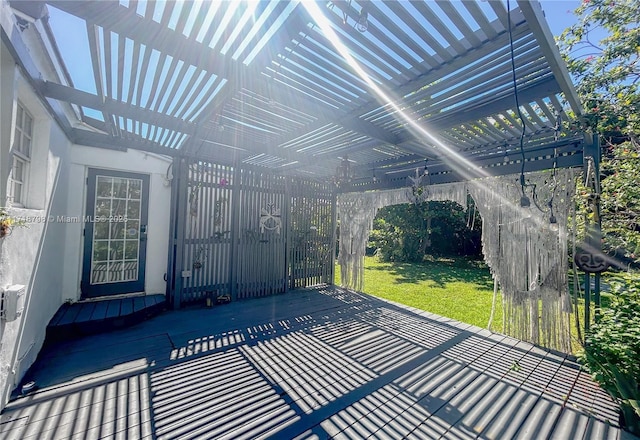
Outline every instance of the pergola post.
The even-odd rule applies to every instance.
[[[189,177],[187,164],[185,158],[179,158],[174,163],[179,166],[174,166],[175,170],[173,181],[173,185],[177,193],[174,204],[175,220],[175,227],[172,231],[175,242],[175,253],[173,269],[172,273],[175,279],[173,295],[173,309],[179,309],[181,305],[183,282],[182,272],[183,266],[185,243],[185,235],[187,200]]]
[[[586,185],[590,187],[589,203],[594,216],[593,221],[587,228],[584,248],[576,254],[575,261],[579,268],[585,272],[584,280],[585,284],[585,302],[584,323],[585,334],[590,330],[591,312],[590,308],[592,299],[591,280],[591,275],[594,274],[594,281],[593,298],[595,306],[595,319],[599,321],[601,303],[600,288],[600,274],[608,268],[609,264],[606,257],[602,251],[602,238],[600,208],[600,165],[602,152],[598,134],[594,133],[586,136],[587,140],[584,146],[584,164]]]
[[[173,306],[175,303],[175,296],[176,292],[175,285],[176,278],[175,267],[175,261],[178,248],[176,238],[176,226],[178,218],[178,210],[177,206],[179,197],[178,182],[178,177],[180,163],[178,158],[174,157],[172,163],[167,171],[167,179],[171,172],[172,178],[170,179],[171,189],[170,214],[169,233],[168,248],[167,267],[165,276],[166,286],[166,300]]]
[[[283,200],[282,213],[284,221],[285,246],[284,261],[284,292],[287,293],[291,287],[291,289],[295,288],[293,272],[294,271],[293,260],[291,257],[292,225],[292,198],[293,196],[290,188],[293,183],[290,178],[285,178],[284,185],[284,196]]]
[[[602,226],[600,206],[601,187],[600,182],[600,166],[602,155],[602,150],[599,135],[594,133],[593,137],[594,155],[593,153],[595,168],[594,172],[595,178],[595,190],[596,198],[594,202],[594,210],[595,216],[594,227],[596,232],[594,235],[594,241],[597,241],[597,247],[598,251],[602,252]],[[601,305],[600,288],[601,272],[596,272],[594,275],[594,295],[595,307],[594,314],[596,322],[598,322],[600,317]]]

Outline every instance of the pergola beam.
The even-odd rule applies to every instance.
[[[554,38],[548,25],[545,20],[543,12],[538,2],[523,1],[519,1],[518,4],[532,32],[535,36],[546,59],[554,75],[573,111],[579,116],[583,113],[582,105],[572,82],[566,65],[563,61],[557,46],[553,44]]]
[[[427,164],[430,176],[430,184],[439,184],[485,177],[520,173],[522,169],[522,152],[514,151],[505,156],[502,152],[479,157],[465,156],[473,166],[452,166],[451,162],[443,161],[431,162]],[[581,167],[583,163],[583,152],[582,147],[585,139],[579,137],[562,140],[552,144],[533,148],[524,151],[525,161],[525,172],[539,171],[554,168],[560,168]],[[346,188],[347,192],[355,190],[361,191],[377,189],[390,189],[399,188],[407,185],[406,180],[408,176],[412,176],[416,168],[422,169],[424,163],[418,162],[414,164],[405,164],[396,168],[392,167],[378,170],[376,183],[368,179],[364,179],[354,183],[354,188]]]
[[[98,110],[104,114],[111,115],[111,114],[138,121],[144,122],[153,125],[161,125],[166,128],[188,134],[194,134],[197,125],[162,113],[153,111],[148,109],[119,101],[103,96],[93,94],[70,87],[48,81],[36,80],[36,86],[40,93],[46,97]]]

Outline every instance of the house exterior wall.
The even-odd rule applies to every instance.
[[[33,139],[24,207],[11,209],[11,216],[27,221],[27,228],[13,228],[11,235],[0,240],[0,288],[16,284],[25,286],[25,294],[19,298],[18,308],[21,312],[17,319],[10,321],[0,318],[0,407],[4,406],[10,394],[34,360],[44,341],[46,326],[59,307],[63,279],[61,251],[65,246],[67,232],[63,224],[46,221],[51,216],[61,215],[66,211],[67,201],[66,183],[68,179],[70,143],[62,131],[49,115],[16,66],[3,43],[0,62],[1,78],[0,109],[2,131],[0,146],[0,177],[2,191],[0,199],[0,206],[5,206],[11,165],[10,147],[13,141],[13,127],[17,102],[20,101],[33,117]]]

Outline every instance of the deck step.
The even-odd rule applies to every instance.
[[[47,328],[46,343],[58,342],[91,334],[105,332],[137,324],[162,312],[166,307],[165,295],[161,294],[152,295],[107,299],[96,301],[82,301],[75,303],[62,305],[48,324]]]

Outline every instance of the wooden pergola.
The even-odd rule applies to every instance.
[[[11,6],[30,19],[41,19],[52,44],[51,56],[72,72],[77,62],[91,67],[94,82],[89,89],[74,84],[70,75],[59,82],[42,80],[17,29],[3,35],[13,55],[70,140],[77,144],[116,150],[134,149],[173,157],[172,229],[168,272],[169,296],[175,306],[213,293],[229,292],[233,298],[256,296],[332,280],[336,193],[403,187],[416,168],[427,169],[432,185],[484,177],[582,165],[586,157],[598,157],[598,146],[580,132],[562,128],[581,117],[582,108],[538,2],[380,2],[358,1],[300,2],[277,1],[237,2],[48,1],[10,1]],[[84,23],[89,50],[82,61],[63,59],[48,15],[53,8]],[[282,220],[283,236],[258,239],[254,231],[265,227],[246,213],[257,211],[264,221]],[[207,246],[212,271],[187,280],[179,273],[197,263],[202,247]],[[256,263],[276,253],[282,257],[257,275],[246,275]],[[194,204],[198,219],[224,218],[214,226],[191,226]],[[335,185],[336,169],[340,169],[348,184]],[[68,115],[75,114],[83,124],[72,121]]]
[[[357,188],[371,188],[375,174],[378,187],[402,186],[407,175],[428,158],[433,182],[461,180],[453,154],[481,168],[492,168],[491,175],[519,171],[521,121],[515,105],[511,58],[512,47],[520,108],[525,124],[527,171],[549,167],[549,160],[535,160],[550,155],[560,146],[558,166],[582,165],[582,137],[556,129],[558,114],[564,120],[581,116],[580,104],[537,1],[512,2],[508,14],[504,2],[385,2],[329,1],[306,6],[298,2],[263,1],[256,4],[227,2],[52,1],[10,2],[14,8],[46,20],[48,8],[56,8],[85,22],[91,56],[81,62],[92,66],[96,94],[76,88],[69,79],[66,84],[41,81],[37,72],[31,72],[33,85],[48,102],[71,139],[80,144],[117,149],[132,148],[178,157],[193,157],[223,165],[250,166],[281,174],[294,174],[321,180],[330,179],[343,158],[348,156]],[[66,103],[73,106],[90,130],[71,126],[61,109]],[[29,71],[28,54],[20,53],[24,68]],[[69,71],[76,67],[65,59]],[[12,45],[19,52],[21,44]]]

